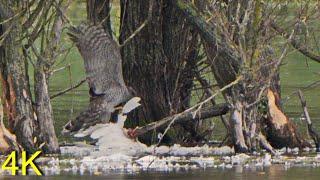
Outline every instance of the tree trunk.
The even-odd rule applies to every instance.
[[[110,19],[110,0],[87,0],[87,19],[92,22],[96,25],[98,24],[102,24],[107,33],[108,31],[111,36],[112,36],[111,22]]]
[[[53,116],[52,108],[49,94],[48,79],[46,73],[44,72],[44,68],[41,64],[41,62],[37,62],[39,63],[35,69],[34,75],[35,77],[35,84],[34,88],[35,96],[35,110],[36,112],[39,125],[39,133],[40,131],[39,138],[40,139],[39,143],[45,143],[42,149],[43,149],[45,153],[59,153],[60,151],[57,137],[56,136],[54,127]]]
[[[33,111],[29,86],[27,75],[27,71],[26,62],[22,55],[20,38],[21,26],[17,21],[13,20],[1,25],[1,36],[4,36],[4,40],[0,50],[1,73],[2,89],[2,96],[5,112],[8,118],[10,130],[15,133],[18,143],[22,145],[27,151],[34,151],[35,149],[34,141],[35,125],[34,113]],[[2,22],[15,15],[13,8],[15,7],[11,1],[1,1],[0,8],[0,21]],[[10,33],[6,34],[7,30]]]
[[[311,147],[311,145],[302,138],[296,127],[289,119],[280,109],[278,104],[279,98],[271,89],[267,89],[268,109],[268,116],[264,119],[264,123],[267,125],[264,129],[267,138],[271,145],[275,148],[279,148],[288,147],[292,148],[297,147],[303,148],[304,147]]]
[[[54,120],[51,103],[49,91],[49,84],[50,70],[56,61],[59,54],[59,48],[63,26],[62,14],[65,13],[67,7],[63,6],[60,6],[61,13],[57,13],[52,22],[53,23],[49,30],[51,30],[43,34],[42,38],[50,39],[45,43],[41,43],[40,51],[41,55],[37,58],[34,69],[34,84],[35,106],[35,111],[37,116],[39,132],[39,138],[37,144],[38,145],[44,144],[42,148],[44,152],[49,154],[60,153],[60,150],[54,127]]]
[[[135,34],[134,38],[123,46],[121,53],[123,58],[124,76],[127,84],[135,90],[137,96],[141,97],[142,101],[142,107],[135,114],[128,118],[131,127],[140,126],[155,121],[184,110],[189,104],[191,91],[190,90],[193,84],[195,58],[189,58],[197,52],[192,48],[187,50],[190,45],[188,38],[192,36],[190,29],[186,26],[183,15],[175,10],[171,1],[167,0],[163,1],[142,1],[144,0],[129,1],[121,0],[121,16],[120,43],[124,42],[129,37],[148,19],[146,26],[139,32]],[[185,122],[180,129],[185,129],[190,133],[196,127]],[[141,139],[148,144],[152,143],[152,135],[148,135]],[[152,12],[149,11],[149,4],[153,4]],[[167,137],[166,142],[174,142]],[[177,134],[173,138],[181,135]]]

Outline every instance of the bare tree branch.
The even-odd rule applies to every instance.
[[[119,47],[123,47],[124,46],[138,34],[148,23],[151,20],[152,16],[152,12],[154,4],[155,3],[154,0],[151,0],[149,6],[148,15],[146,19],[132,34],[121,44],[119,44]]]
[[[301,103],[303,109],[304,115],[306,119],[308,130],[309,135],[311,136],[315,143],[316,147],[316,151],[319,152],[320,152],[320,137],[318,133],[314,130],[312,122],[307,108],[307,104],[305,99],[301,90],[299,90],[298,93]]]
[[[66,93],[72,90],[77,88],[83,84],[85,81],[86,83],[86,79],[84,79],[82,80],[75,85],[72,86],[53,95],[49,97],[51,98],[49,99],[53,99]]]
[[[288,34],[285,30],[278,26],[273,22],[272,21],[271,26],[274,30],[280,34],[285,38],[289,40],[290,44],[301,53],[312,60],[316,61],[316,62],[320,63],[320,55],[314,54],[313,52],[309,51],[307,47],[299,42],[294,38],[291,38],[290,40],[290,34]]]

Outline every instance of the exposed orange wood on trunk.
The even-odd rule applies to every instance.
[[[1,123],[0,128],[0,152],[4,154],[8,153],[13,150],[18,150],[16,138],[16,136],[8,131],[4,126],[3,123]]]
[[[14,120],[16,115],[16,108],[14,107],[16,102],[16,97],[13,86],[13,81],[11,76],[9,75],[5,78],[1,75],[0,75],[2,86],[2,92],[1,97],[2,95],[2,100],[4,101],[3,106],[3,111],[7,114],[9,123],[11,128],[10,128],[11,130],[14,124]]]
[[[4,118],[3,111],[3,107],[0,101],[0,152],[4,154],[8,153],[13,150],[18,150],[18,148],[15,135],[11,133],[6,129],[4,124],[3,121],[3,116]]]
[[[11,75],[8,75],[8,79],[9,91],[10,99],[9,103],[10,102],[9,106],[10,106],[9,123],[9,125],[12,129],[14,126],[14,122],[15,124],[14,120],[16,116],[17,112],[16,114],[15,102],[16,104],[16,94],[15,94],[13,82],[12,77]]]
[[[310,148],[310,144],[305,141],[299,134],[297,129],[294,123],[284,114],[280,108],[279,103],[280,101],[279,96],[270,89],[267,90],[268,106],[268,114],[266,120],[267,127],[266,130],[266,135],[268,140],[272,146],[276,148],[289,147],[304,147],[309,146]]]
[[[9,98],[7,96],[8,86],[7,82],[3,77],[1,73],[0,76],[0,77],[2,85],[2,91],[1,95],[3,103],[3,111],[7,114],[9,114],[10,111],[8,102],[9,100]]]
[[[269,113],[270,117],[269,119],[276,127],[278,129],[282,128],[282,127],[288,123],[288,119],[283,113],[278,106],[277,101],[278,96],[276,96],[272,90],[268,89],[267,93],[268,103]]]
[[[5,139],[3,129],[2,131],[2,126],[0,129],[0,152],[3,153],[7,152],[10,147],[10,146]]]

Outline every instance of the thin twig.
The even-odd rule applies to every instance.
[[[161,142],[163,138],[174,123],[177,118],[182,115],[186,113],[190,112],[195,109],[197,109],[196,110],[193,115],[193,116],[197,116],[196,115],[204,104],[210,101],[216,96],[220,93],[233,86],[239,82],[242,78],[242,76],[239,76],[237,79],[224,87],[216,91],[214,94],[203,101],[195,105],[180,113],[176,114],[165,130],[163,134],[159,140],[155,147],[157,147]]]
[[[132,34],[121,44],[119,44],[119,47],[123,47],[124,46],[138,34],[149,22],[152,18],[152,14],[154,3],[155,3],[154,0],[151,0],[150,3],[148,13],[148,15],[146,19]]]
[[[77,82],[77,84],[70,87],[55,94],[51,96],[50,95],[50,99],[53,99],[66,93],[72,90],[77,88],[83,84],[85,81],[86,83],[86,79],[81,80],[78,84]]]
[[[309,88],[313,88],[316,87],[320,85],[320,80],[316,80],[318,81],[313,82],[310,84],[304,87],[300,88],[301,90],[305,91],[311,89]],[[292,96],[298,93],[299,90],[296,90],[294,91],[284,98],[283,97],[282,104],[283,104],[287,102],[290,98]]]
[[[203,105],[204,104],[210,101],[216,96],[220,93],[233,86],[237,84],[242,78],[244,77],[240,76],[239,77],[229,84],[218,90],[216,90],[216,92],[214,94],[203,101],[191,107],[180,113],[176,114],[168,125],[164,132],[160,137],[158,143],[154,146],[154,150],[153,150],[155,153],[155,148],[159,146],[163,138],[171,127],[175,122],[177,118],[187,113],[188,113],[197,108],[193,115],[195,117],[200,110]],[[149,163],[148,168],[154,161],[154,160]]]
[[[271,26],[272,28],[285,38],[287,38],[291,45],[301,53],[312,60],[313,60],[320,63],[320,55],[314,54],[314,53],[309,51],[307,47],[303,45],[294,38],[290,38],[290,35],[285,32],[285,30],[276,25],[273,21],[271,24]]]

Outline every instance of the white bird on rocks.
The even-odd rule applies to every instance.
[[[122,153],[126,155],[135,155],[140,153],[144,153],[147,148],[147,146],[141,143],[128,138],[126,130],[124,127],[125,120],[127,119],[127,114],[141,105],[140,104],[139,101],[142,100],[138,97],[133,97],[120,109],[117,115],[117,121],[114,123],[110,122],[95,124],[87,128],[81,128],[78,132],[74,134],[74,137],[79,138],[89,137],[94,140],[96,140],[95,144],[98,150],[90,153],[94,156],[106,155],[110,155],[118,153]]]

